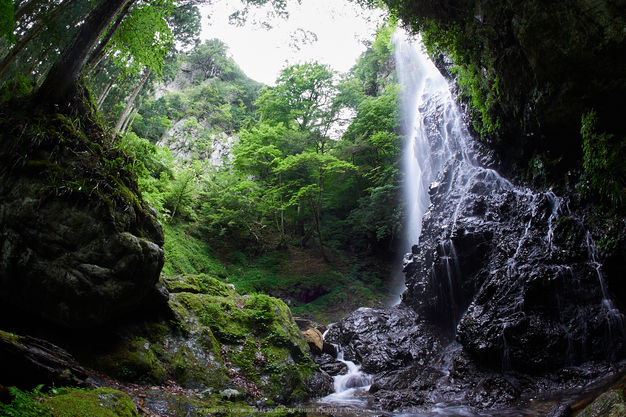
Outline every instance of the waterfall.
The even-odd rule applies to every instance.
[[[456,228],[456,219],[465,202],[464,195],[480,181],[494,188],[511,188],[510,184],[494,171],[479,166],[474,157],[473,140],[451,93],[448,83],[425,53],[420,40],[410,41],[402,31],[396,31],[393,38],[396,57],[396,69],[401,87],[403,116],[402,134],[405,138],[403,153],[404,157],[403,164],[405,176],[404,195],[407,206],[407,222],[406,227],[409,245],[407,252],[412,251],[410,246],[418,244],[422,230],[422,218],[431,205],[430,193],[442,185],[438,181],[442,172],[451,165],[456,165],[453,178],[448,181],[448,186],[454,186],[460,194],[454,209],[454,215],[451,224],[446,225],[448,232],[447,240],[440,243],[438,253],[444,264],[442,268],[446,278],[442,286],[445,290],[452,319],[449,325],[454,327],[470,300],[465,300],[460,287],[462,283],[453,238]]]
[[[360,371],[360,366],[351,361],[344,360],[343,351],[339,348],[337,360],[346,364],[348,369],[347,373],[342,375],[338,375],[334,377],[334,393],[320,399],[318,402],[324,404],[357,407],[362,407],[366,405],[367,401],[362,398],[358,398],[359,394],[364,394],[369,390],[371,383],[371,377],[365,374]]]
[[[560,344],[568,349],[558,358],[565,364],[579,363],[594,354],[594,342],[608,352],[623,348],[626,320],[611,298],[591,236],[580,213],[570,211],[567,200],[554,194],[553,190],[537,191],[514,185],[486,166],[489,160],[469,132],[445,79],[423,51],[419,41],[411,41],[400,31],[394,37],[397,73],[402,90],[404,150],[404,191],[407,204],[407,233],[410,245],[418,245],[405,258],[405,266],[411,264],[413,278],[407,284],[407,304],[452,332],[460,331],[466,347],[473,345],[472,339],[482,340],[485,325],[491,327],[489,343],[476,343],[476,350],[489,346],[500,351],[485,350],[485,360],[499,364],[504,370],[516,367],[520,360],[516,355],[525,350],[524,341],[532,333],[525,322],[542,323],[542,337],[547,348]],[[553,360],[556,352],[544,355],[543,361]]]
[[[435,180],[437,174],[454,152],[445,138],[440,142],[441,146],[436,149],[430,144],[420,108],[432,95],[442,95],[448,103],[452,102],[447,82],[434,65],[422,50],[420,42],[412,42],[406,39],[406,35],[401,31],[396,31],[393,38],[395,47],[396,69],[399,81],[402,88],[402,121],[401,131],[405,139],[403,147],[403,164],[405,176],[404,196],[407,203],[407,224],[408,236],[410,245],[418,243],[422,225],[422,217],[430,204],[428,192],[430,186]],[[444,113],[448,114],[455,111],[454,106]]]

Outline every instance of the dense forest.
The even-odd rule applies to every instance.
[[[235,284],[239,291],[268,293],[289,301],[296,314],[333,313],[320,320],[334,319],[356,307],[383,302],[389,291],[391,268],[402,242],[402,212],[398,88],[393,81],[390,37],[394,27],[380,28],[379,36],[349,74],[338,74],[326,65],[313,62],[284,67],[274,87],[261,86],[246,77],[227,54],[227,46],[217,39],[208,40],[178,57],[179,74],[173,83],[177,90],[143,100],[124,139],[134,154],[142,198],[158,211],[166,232],[164,273],[211,273]],[[198,246],[194,253],[189,250],[190,244]]]
[[[327,322],[360,306],[382,303],[389,297],[390,278],[397,268],[398,250],[404,248],[401,186],[398,88],[393,76],[393,58],[390,38],[394,25],[383,27],[349,74],[339,74],[327,66],[313,61],[284,68],[272,88],[250,80],[229,56],[228,46],[218,39],[199,41],[199,8],[191,2],[183,4],[126,4],[129,15],[118,19],[89,54],[78,85],[84,91],[88,117],[98,121],[113,137],[107,145],[124,160],[129,175],[136,177],[143,201],[156,210],[165,232],[165,275],[207,273],[234,284],[241,292],[266,292],[289,301],[297,313]],[[52,80],[56,44],[44,45],[51,37],[30,33],[37,28],[25,30],[14,43],[6,36],[7,51],[4,94],[9,100],[35,91],[47,100],[52,96],[37,86],[44,74]],[[76,7],[71,8],[76,15],[66,16],[52,4],[37,8],[31,18],[66,26],[82,16]],[[62,189],[75,179],[66,178],[54,186]],[[62,42],[70,43],[72,33],[63,33]]]
[[[278,416],[306,414],[284,405],[300,405],[333,392],[333,376],[349,372],[338,346],[370,374],[360,380],[369,390],[369,409],[401,413],[409,407],[440,404],[447,394],[473,410],[523,405],[541,385],[551,392],[618,380],[626,371],[626,331],[623,313],[626,293],[621,264],[626,253],[624,144],[626,130],[620,118],[626,105],[624,0],[580,0],[569,6],[531,0],[524,5],[485,1],[355,0],[361,8],[383,8],[389,13],[349,72],[340,73],[316,60],[285,66],[271,87],[250,79],[231,57],[228,45],[218,38],[200,40],[202,0],[0,0],[0,415],[247,415],[260,412]],[[418,129],[400,107],[419,94],[401,85],[398,68],[411,60],[399,54],[393,36],[400,28],[417,37],[451,88],[470,145],[440,145],[460,124],[446,124],[448,109],[438,94],[425,93],[419,105],[432,159],[442,163],[426,187],[427,208],[420,237],[411,242],[404,186],[413,181],[404,171],[402,150]],[[244,0],[230,20],[244,25],[251,7],[268,6],[269,15],[287,17],[285,0]],[[545,400],[534,411],[568,417],[582,408],[571,399]],[[623,379],[617,387],[616,409],[623,406]],[[397,279],[406,273],[406,291],[400,296]]]

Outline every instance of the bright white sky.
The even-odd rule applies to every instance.
[[[202,19],[202,30],[201,39],[218,38],[227,44],[234,60],[250,78],[269,85],[273,85],[281,69],[288,65],[314,60],[330,65],[332,69],[346,73],[356,62],[357,57],[365,50],[362,40],[373,40],[376,28],[383,22],[383,12],[365,10],[346,0],[302,0],[300,5],[296,0],[288,0],[289,20],[275,18],[269,23],[274,27],[268,31],[253,21],[265,22],[268,9],[251,8],[247,24],[242,27],[228,25],[228,16],[235,11],[243,8],[242,0],[214,0],[214,4],[201,7]],[[302,34],[308,31],[313,32],[317,37],[317,41],[311,44],[299,44],[295,48],[291,34],[298,33]]]

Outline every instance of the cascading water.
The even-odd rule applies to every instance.
[[[406,274],[406,290],[399,305],[382,310],[360,309],[329,328],[327,341],[344,345],[352,357],[358,357],[373,380],[367,404],[381,410],[416,416],[492,416],[545,415],[555,399],[545,395],[545,386],[555,393],[581,387],[610,373],[611,364],[598,368],[598,362],[626,357],[624,317],[614,303],[591,236],[585,226],[586,209],[572,196],[559,197],[552,191],[536,191],[516,186],[488,167],[495,165],[486,150],[470,136],[445,80],[416,44],[396,33],[396,69],[403,88],[405,151],[405,183],[412,247],[402,266]],[[344,377],[336,379],[335,404],[353,405],[340,398],[349,392]],[[579,378],[575,384],[552,373],[570,367],[565,374]],[[359,369],[354,365],[348,375],[358,375]],[[580,390],[564,401],[581,396]]]
[[[466,202],[464,197],[470,189],[478,184],[491,188],[512,188],[511,184],[505,180],[493,170],[480,167],[474,157],[473,141],[451,94],[448,83],[422,49],[420,42],[409,42],[399,30],[393,37],[396,48],[396,68],[399,80],[403,88],[403,133],[407,139],[404,144],[405,196],[407,203],[407,228],[411,245],[418,244],[422,228],[422,219],[431,204],[430,193],[441,185],[438,179],[442,171],[455,164],[454,177],[447,183],[459,191],[452,222],[444,226],[448,229],[447,239],[439,243],[438,253],[446,279],[442,286],[448,306],[449,325],[453,328],[470,301],[464,296],[461,288],[460,269],[455,252],[454,236],[456,231],[458,214]]]
[[[402,118],[401,133],[405,138],[403,146],[403,169],[405,176],[405,185],[403,190],[406,203],[407,217],[406,225],[408,246],[404,252],[410,252],[412,246],[418,242],[422,226],[422,217],[430,204],[428,190],[445,161],[449,159],[451,151],[447,146],[447,141],[443,141],[444,146],[436,150],[432,149],[427,138],[426,128],[419,117],[420,107],[433,94],[449,94],[448,84],[418,45],[405,39],[406,34],[398,29],[394,34],[392,39],[395,49],[396,70],[399,82],[402,87]],[[400,271],[393,279],[393,293],[398,295],[395,304],[400,301],[400,295],[406,288],[404,284],[404,276]]]
[[[346,364],[348,371],[342,375],[338,375],[334,377],[334,393],[320,399],[318,402],[324,404],[357,407],[364,407],[368,401],[358,396],[366,393],[371,384],[371,377],[361,372],[360,366],[351,361],[344,360],[343,352],[340,348],[336,359]]]
[[[482,331],[481,320],[494,327],[495,339],[488,344],[497,350],[485,355],[504,369],[516,366],[516,351],[523,348],[523,338],[515,334],[535,315],[543,315],[546,325],[552,326],[551,310],[557,305],[559,322],[556,329],[544,329],[543,343],[552,346],[562,343],[547,339],[555,333],[564,339],[571,355],[563,363],[579,363],[587,359],[584,352],[589,351],[586,322],[594,315],[601,317],[593,325],[597,334],[606,333],[606,340],[595,342],[607,352],[624,344],[624,317],[613,303],[583,221],[570,211],[567,203],[551,191],[537,192],[513,185],[484,163],[488,159],[471,136],[445,79],[422,51],[419,43],[408,42],[401,34],[395,33],[396,68],[403,90],[405,149],[405,193],[411,244],[418,244],[406,260],[421,278],[407,285],[408,305],[453,332],[461,322],[462,337]],[[584,235],[588,254],[587,260],[577,260],[569,246],[577,244],[570,236]],[[502,305],[497,310],[481,308],[475,302],[481,289],[490,287],[488,298]],[[578,303],[587,303],[590,297],[598,298],[597,304],[591,303],[586,312],[582,312]],[[562,230],[558,242],[554,232],[557,228],[569,228],[570,242]],[[552,286],[549,298],[543,293],[545,285]],[[585,286],[571,287],[573,281],[585,282]],[[596,271],[597,278],[591,279],[589,270]],[[486,253],[491,257],[488,266],[480,265],[487,262]],[[471,314],[462,320],[469,306]],[[493,247],[494,240],[499,242],[497,248]],[[596,287],[590,290],[593,280]]]
[[[394,35],[393,41],[395,46],[396,69],[402,90],[402,106],[403,118],[402,133],[405,138],[403,153],[404,157],[403,163],[407,187],[404,187],[404,193],[407,204],[407,227],[410,245],[417,243],[421,231],[422,217],[430,204],[428,190],[430,186],[434,181],[444,162],[450,157],[450,152],[446,145],[442,150],[434,150],[429,143],[423,122],[419,115],[420,107],[433,94],[449,94],[448,86],[445,80],[434,65],[417,45],[406,40],[402,32],[398,31]]]

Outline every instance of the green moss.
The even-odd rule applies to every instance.
[[[130,417],[139,416],[135,406],[130,398],[127,394],[113,389],[105,388],[99,388],[94,390],[68,389],[62,389],[58,391],[58,395],[45,399],[42,404],[49,415],[55,417],[81,417],[88,416],[111,417]]]
[[[184,292],[197,293],[201,293],[209,295],[226,297],[235,294],[235,290],[231,286],[227,285],[208,275],[204,274],[199,274],[197,275],[172,276],[164,278],[164,282],[169,292],[174,293]]]
[[[158,358],[157,354],[162,352],[161,345],[153,346],[154,342],[152,343],[143,337],[139,337],[131,341],[120,343],[117,348],[102,361],[99,365],[101,371],[113,377],[123,381],[134,382],[141,382],[155,384],[163,384],[167,379],[167,372],[165,368]]]
[[[182,386],[192,388],[201,389],[208,389],[211,393],[220,390],[227,386],[229,381],[226,371],[219,354],[215,355],[211,350],[205,351],[200,346],[191,344],[181,344],[175,348],[165,357],[168,362],[173,376]],[[219,344],[217,348],[219,353]]]
[[[594,402],[584,409],[580,415],[583,417],[620,417],[626,415],[626,403],[623,391],[617,389],[613,389],[599,396]]]
[[[182,276],[176,278],[177,288],[184,288],[180,281],[187,281],[187,286],[193,289],[194,293],[182,292],[171,294],[170,304],[183,328],[194,335],[204,334],[213,346],[213,354],[217,357],[221,356],[225,365],[242,378],[259,386],[268,398],[280,398],[281,402],[300,400],[300,393],[294,397],[295,390],[302,387],[307,378],[311,377],[315,366],[307,355],[308,349],[304,338],[295,323],[289,309],[282,301],[263,294],[256,294],[241,296],[219,281],[208,276]],[[199,374],[190,376],[194,355],[192,350],[181,347],[171,361],[171,369],[177,379],[194,378],[207,378]],[[196,293],[201,287],[200,281],[208,293]]]
[[[13,342],[15,342],[14,343],[19,341],[19,336],[16,335],[12,333],[10,333],[0,330],[0,338]]]

